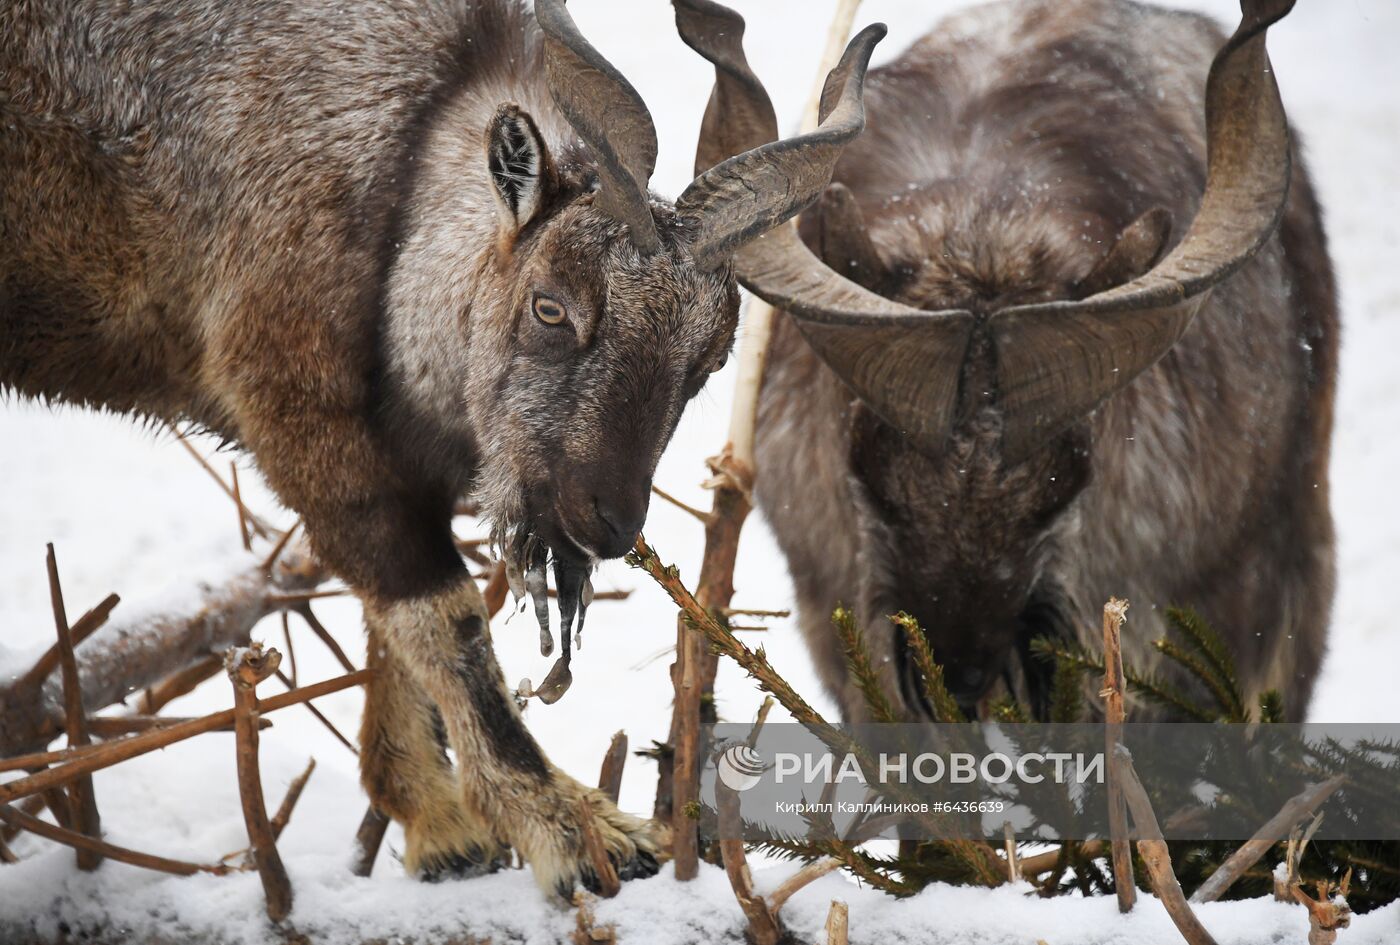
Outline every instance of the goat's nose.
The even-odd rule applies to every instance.
[[[643,491],[640,499],[622,495],[599,495],[594,497],[594,506],[599,519],[603,522],[616,540],[630,545],[641,531],[646,518],[648,493]]]
[[[946,667],[946,682],[948,690],[959,702],[976,702],[984,692],[988,674],[980,667],[954,663]]]

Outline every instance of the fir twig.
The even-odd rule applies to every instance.
[[[869,649],[863,633],[850,610],[838,604],[831,617],[847,667],[870,708],[873,720],[877,722],[888,723],[896,721],[896,714],[872,661]]]
[[[904,611],[890,618],[903,631],[916,667],[921,677],[924,697],[933,715],[933,721],[941,723],[962,722],[966,721],[956,701],[946,688],[942,668],[934,659],[934,655],[926,637],[915,618]]]

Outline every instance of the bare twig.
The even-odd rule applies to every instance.
[[[237,870],[225,864],[196,864],[139,852],[122,847],[52,824],[30,815],[11,805],[0,805],[0,820],[34,834],[94,855],[100,861],[105,858],[152,870],[184,876],[202,872],[223,875]]]
[[[303,703],[308,711],[343,745],[354,754],[358,756],[358,750],[352,742],[318,709],[310,702]],[[278,669],[276,676],[289,690],[294,691],[297,686],[284,674]]]
[[[248,511],[242,500],[236,462],[230,461],[231,483],[231,496],[236,507],[241,543],[244,550],[248,552],[252,551]]]
[[[779,914],[782,907],[794,894],[815,880],[840,868],[842,864],[840,860],[830,857],[825,857],[806,864],[792,876],[779,885],[767,898],[768,907],[775,915]]]
[[[624,731],[619,730],[612,738],[601,767],[599,778],[599,788],[614,804],[618,803],[624,769],[628,752],[628,740]]]
[[[388,816],[369,805],[356,834],[354,851],[351,863],[351,873],[362,878],[370,876],[390,820]]]
[[[603,898],[614,898],[620,890],[620,879],[597,830],[596,819],[589,799],[585,796],[579,798],[579,821],[585,850],[598,883],[598,894]]]
[[[181,717],[138,715],[128,716],[91,716],[88,721],[90,735],[105,739],[110,739],[167,727],[190,721],[194,717]],[[271,720],[259,719],[260,730],[273,726]],[[215,731],[234,731],[231,724]]]
[[[1285,803],[1279,812],[1267,822],[1199,887],[1191,897],[1193,904],[1216,901],[1230,886],[1300,822],[1313,814],[1320,805],[1346,782],[1345,776],[1339,775],[1326,781],[1312,785]]]
[[[184,434],[176,431],[175,435],[177,440],[204,470],[218,485],[227,497],[242,506],[241,500],[235,493],[233,488],[227,483],[221,477],[188,440]],[[271,530],[268,525],[247,511],[245,506],[243,512],[246,516],[250,528],[261,538],[269,537]]]
[[[297,668],[297,662],[291,632],[288,611],[284,610],[279,614],[282,633],[288,656],[290,667],[289,677],[291,682],[290,688],[296,688],[298,679]]]
[[[726,607],[719,610],[725,617],[742,616],[748,616],[762,618],[786,618],[791,616],[791,610],[771,610],[738,608]]]
[[[256,685],[276,672],[281,656],[275,649],[264,650],[255,644],[248,648],[231,649],[227,658],[226,669],[233,688],[236,731],[238,784],[245,822],[255,862],[264,888],[267,914],[272,921],[279,922],[289,914],[292,906],[292,892],[290,883],[276,847],[276,836],[267,816],[259,772]]]
[[[333,636],[319,620],[308,605],[295,608],[296,613],[303,619],[314,633],[332,653],[340,664],[349,672],[356,672],[356,667],[345,653]]]
[[[281,535],[269,553],[262,561],[261,567],[264,572],[270,572],[302,523],[299,519]]]
[[[69,636],[75,649],[92,633],[105,624],[112,611],[121,600],[117,594],[110,594],[98,605],[84,614],[70,627]],[[39,687],[60,664],[60,644],[55,643],[9,688],[16,693]]]
[[[62,765],[40,771],[27,777],[0,783],[0,803],[5,803],[67,783],[76,778],[204,733],[224,727],[235,721],[234,709],[228,709],[181,723],[122,739],[59,753]],[[265,714],[365,683],[373,677],[373,670],[365,669],[258,701],[259,713]]]
[[[54,548],[51,542],[47,547],[46,561],[53,613],[57,632],[68,748],[73,749],[90,745],[74,645],[67,619]],[[100,816],[91,777],[76,778],[68,787],[74,823],[80,833],[96,840],[101,838]],[[102,863],[102,855],[90,848],[77,848],[77,863],[80,870],[94,871]]]
[[[710,514],[686,503],[653,484],[652,492],[664,500],[695,518],[702,523],[708,523]]]
[[[1137,848],[1147,870],[1149,882],[1188,945],[1216,945],[1215,941],[1191,910],[1173,870],[1169,851],[1149,799],[1135,771],[1130,753],[1120,744],[1111,758],[1111,765],[1119,767],[1122,790],[1140,838],[1137,842]]]
[[[270,822],[274,838],[280,838],[281,834],[289,822],[299,799],[316,766],[315,758],[311,758],[302,773],[290,783],[282,801]]]
[[[1105,677],[1102,695],[1105,700],[1106,736],[1106,750],[1111,759],[1122,740],[1122,725],[1125,721],[1124,682],[1121,648],[1121,631],[1128,603],[1112,597],[1104,606],[1102,622],[1104,642]],[[1110,765],[1107,788],[1111,845],[1111,859],[1119,912],[1130,912],[1136,900],[1131,850],[1127,832],[1127,810],[1117,769]]]
[[[826,924],[827,945],[848,945],[848,906],[844,901],[832,900]]]

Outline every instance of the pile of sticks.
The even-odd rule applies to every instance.
[[[347,674],[303,687],[279,671],[281,654],[248,641],[254,623],[274,611],[306,607],[325,576],[303,551],[288,552],[291,530],[279,536],[270,554],[208,594],[193,613],[169,613],[101,635],[120,599],[112,594],[70,625],[53,545],[48,545],[47,568],[57,641],[32,667],[0,690],[0,724],[4,725],[0,772],[23,771],[25,776],[0,783],[0,859],[16,860],[7,843],[22,830],[75,849],[79,868],[93,871],[105,858],[175,875],[228,874],[256,867],[263,880],[269,917],[281,921],[291,909],[291,887],[274,846],[314,768],[314,762],[292,783],[277,813],[269,818],[263,799],[258,764],[258,730],[272,724],[263,716],[295,704],[312,708],[310,700],[366,683],[372,673],[355,669],[313,615],[311,624],[347,667]],[[240,793],[252,855],[231,854],[209,863],[177,860],[105,842],[92,773],[205,733],[234,730]],[[158,716],[159,708],[213,676],[223,667],[233,687],[233,708],[196,718]],[[122,700],[132,689],[141,691],[132,714],[102,717],[95,712]],[[288,686],[288,692],[259,699],[255,686],[276,673]],[[47,751],[45,747],[59,732],[66,734],[66,747]],[[317,715],[343,742],[350,744],[323,715]],[[36,816],[44,806],[50,810],[53,824]]]

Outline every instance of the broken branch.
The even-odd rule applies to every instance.
[[[1313,814],[1320,805],[1346,782],[1345,776],[1339,775],[1326,781],[1312,785],[1291,799],[1197,889],[1190,899],[1195,903],[1211,902],[1218,899],[1230,886],[1300,822]]]
[[[1104,606],[1102,621],[1105,666],[1104,687],[1101,694],[1105,699],[1106,749],[1111,759],[1122,740],[1122,725],[1125,721],[1124,682],[1121,647],[1121,631],[1128,603],[1112,597]],[[1107,788],[1111,845],[1111,859],[1117,900],[1120,913],[1130,912],[1136,900],[1131,850],[1127,832],[1127,810],[1117,769],[1110,764]]]
[[[1125,799],[1140,837],[1136,847],[1147,869],[1150,884],[1188,945],[1216,945],[1215,941],[1191,910],[1173,870],[1169,851],[1149,799],[1135,771],[1130,753],[1121,745],[1115,749],[1111,764],[1120,768],[1120,781]]]
[[[256,685],[276,672],[281,656],[275,649],[264,650],[255,643],[252,647],[231,649],[227,658],[226,669],[233,688],[237,749],[237,767],[239,790],[245,822],[256,865],[264,888],[267,914],[273,922],[281,922],[291,911],[292,893],[290,883],[276,847],[276,835],[267,816],[262,790],[258,760],[259,737],[256,722],[258,710]]]

